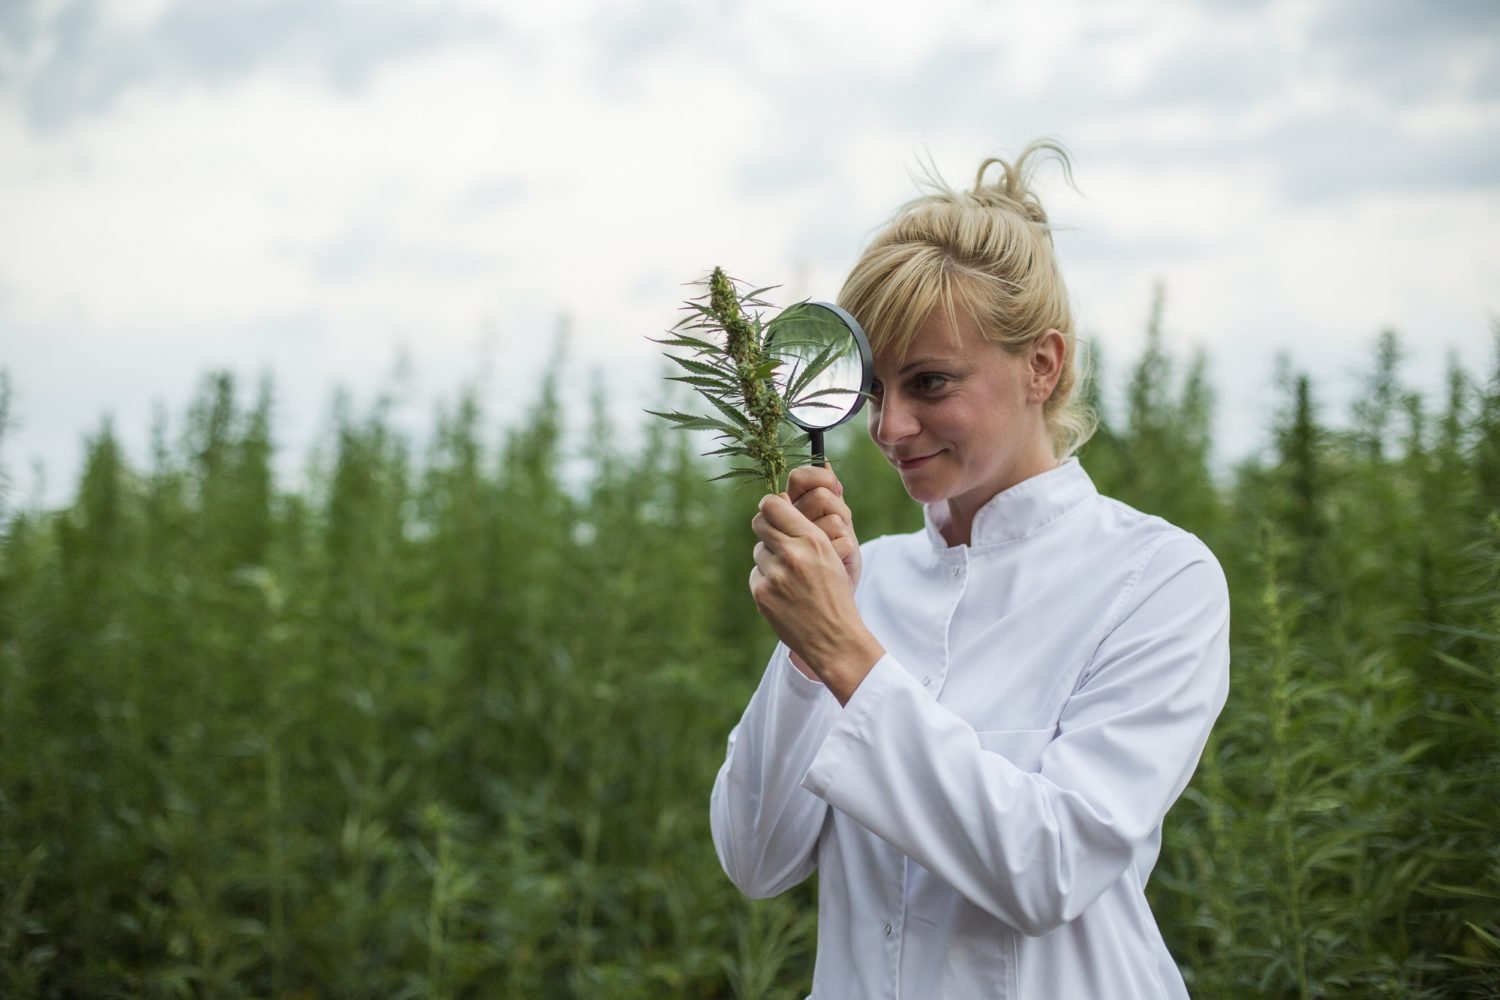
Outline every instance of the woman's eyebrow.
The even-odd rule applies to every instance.
[[[953,363],[952,359],[944,357],[923,357],[906,363],[897,373],[897,375],[903,375],[915,368],[931,365],[949,365]]]

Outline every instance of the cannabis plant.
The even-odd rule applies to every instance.
[[[763,322],[758,310],[769,305],[758,297],[775,286],[741,292],[739,283],[716,266],[710,276],[696,283],[707,291],[684,304],[690,314],[672,328],[670,337],[655,341],[692,355],[668,353],[667,357],[686,372],[668,379],[690,385],[712,406],[711,414],[647,411],[668,420],[681,429],[714,431],[721,446],[705,454],[741,460],[716,479],[745,478],[759,480],[771,492],[782,491],[789,465],[808,456],[794,445],[800,436],[787,422],[791,412],[834,405],[821,398],[850,390],[820,388],[817,379],[843,351],[801,331],[808,324],[797,303],[769,322]]]

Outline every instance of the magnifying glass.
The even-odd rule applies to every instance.
[[[873,379],[873,358],[868,339],[858,322],[844,309],[827,302],[805,302],[790,306],[769,322],[767,347],[782,362],[772,377],[785,402],[791,423],[808,432],[812,465],[825,466],[824,432],[849,420],[860,410],[868,397]]]

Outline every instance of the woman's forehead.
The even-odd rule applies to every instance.
[[[965,311],[934,309],[918,327],[905,345],[888,341],[874,350],[876,367],[901,369],[915,360],[928,359],[955,360],[970,356],[976,351],[990,345],[979,333],[976,322]]]

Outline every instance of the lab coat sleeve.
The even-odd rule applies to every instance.
[[[727,754],[712,789],[710,807],[712,837],[721,865],[734,884],[752,899],[773,896],[803,881],[815,868],[817,842],[827,816],[828,804],[801,786],[801,781],[832,726],[839,705],[825,686],[804,676],[790,661],[784,646],[778,646],[739,724],[729,733]]]
[[[950,884],[971,902],[1027,935],[1042,935],[1073,919],[1123,874],[1138,849],[1151,839],[1192,774],[1228,688],[1228,594],[1219,565],[1197,539],[1186,536],[1160,546],[1126,597],[1063,710],[1055,733],[1030,734],[1047,741],[1039,759],[1017,763],[982,746],[980,733],[934,699],[903,666],[888,656],[880,661],[850,699],[806,774],[805,787]],[[993,669],[1005,669],[1001,649]]]

